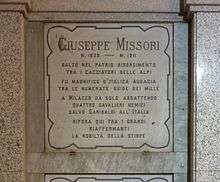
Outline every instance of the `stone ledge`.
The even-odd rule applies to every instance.
[[[74,13],[54,12],[47,12],[49,13],[43,12],[32,12],[28,14],[28,20],[31,21],[39,21],[46,22],[51,21],[68,22],[72,22],[72,20],[81,22],[96,21],[104,21],[108,22],[112,21],[141,22],[145,22],[147,18],[149,22],[164,22],[162,21],[169,22],[181,22],[183,21],[183,17],[179,16],[178,14],[174,14],[160,13],[159,14],[155,13]]]
[[[29,11],[38,12],[38,11],[43,12],[51,11],[54,12],[79,12],[85,11],[89,12],[93,11],[98,12],[96,11],[115,12],[119,12],[123,11],[128,12],[160,12],[179,13],[180,5],[180,1],[174,0],[148,0],[147,4],[145,0],[139,0],[134,3],[134,1],[132,0],[83,0],[85,1],[75,0],[40,0],[1,0],[0,4],[26,4]]]
[[[220,10],[220,1],[218,0],[207,0],[209,1],[205,0],[185,0],[184,5],[184,10],[186,17],[190,17],[194,14],[192,13],[201,12],[219,12]]]
[[[20,12],[25,16],[23,17],[27,17],[27,11],[30,10],[30,0],[1,0],[0,5],[0,11],[11,11]]]
[[[1,0],[0,4],[26,4],[30,5],[30,0]]]
[[[27,6],[24,4],[3,4],[5,3],[1,4],[0,2],[0,12],[8,11],[15,12],[21,12],[25,18],[26,17],[27,17],[28,12],[27,10]]]
[[[186,0],[186,4],[199,5],[220,5],[220,1],[218,0]]]
[[[40,0],[42,1],[36,0],[1,0],[0,5],[0,11],[20,11],[26,15],[27,11],[34,12],[64,12],[68,13],[73,12],[131,12],[158,13],[156,12],[165,13],[180,13],[181,9],[184,14],[188,16],[195,12],[213,12],[220,11],[220,1],[218,0],[174,0],[149,0],[146,4],[145,0],[141,0],[135,3],[130,0],[125,1],[123,0],[92,0],[93,2],[92,4],[90,0],[84,0],[82,3],[78,0],[71,0],[73,1],[65,0]]]
[[[83,11],[99,11],[112,12],[112,11],[116,12],[120,12],[124,11],[128,12],[179,12],[179,5],[180,7],[179,1],[173,0],[148,0],[147,4],[145,0],[140,0],[135,2],[135,4],[133,0],[83,0],[85,1],[75,0],[70,1],[68,0],[52,0],[54,1],[44,0],[39,1],[35,0],[31,0],[32,7],[32,11],[59,11],[57,12],[63,11],[67,12],[68,11],[74,12]]]

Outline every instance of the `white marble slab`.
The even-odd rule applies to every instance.
[[[188,28],[186,23],[173,23],[174,29],[174,99],[174,152],[145,152],[141,153],[131,152],[125,152],[115,153],[109,152],[105,153],[87,152],[67,152],[63,153],[59,152],[53,153],[46,153],[45,150],[46,147],[43,141],[45,130],[43,129],[45,124],[44,103],[45,93],[43,72],[44,64],[44,57],[43,50],[44,44],[43,40],[44,24],[42,23],[30,22],[26,25],[28,26],[27,39],[28,43],[27,50],[27,63],[26,68],[28,77],[27,80],[27,125],[27,179],[31,182],[44,182],[44,174],[92,174],[114,174],[135,174],[139,173],[146,174],[173,174],[175,182],[186,182],[187,180],[187,123],[187,94],[188,90],[187,79],[188,62],[187,51],[187,36]]]
[[[136,151],[172,151],[173,141],[173,39],[173,29],[172,24],[55,24],[46,24],[45,29],[45,103],[46,139],[47,149],[59,151],[107,151],[123,151],[127,150]]]

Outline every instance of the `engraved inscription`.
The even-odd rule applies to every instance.
[[[49,24],[45,26],[45,93],[46,145],[48,150],[59,151],[75,151],[79,150],[94,151],[119,151],[128,150],[141,151],[145,150],[150,151],[172,151],[173,115],[173,49],[172,45],[173,37],[171,24],[152,25],[148,24],[137,25],[125,24],[127,25],[109,24]]]
[[[173,182],[172,177],[174,176],[170,175],[123,175],[91,175],[93,176],[87,175],[46,175],[45,180],[45,182]]]

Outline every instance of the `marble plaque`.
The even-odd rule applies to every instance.
[[[46,175],[45,178],[45,182],[173,182],[173,175]]]
[[[45,76],[45,132],[46,148],[50,151],[58,151],[62,152],[75,151],[148,151],[165,152],[173,150],[173,45],[173,24],[97,24],[93,23],[87,24],[58,24],[45,24],[44,32]]]

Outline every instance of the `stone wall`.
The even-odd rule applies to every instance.
[[[17,181],[24,181],[25,159],[25,138],[24,140],[25,132],[25,106],[24,102],[25,98],[25,91],[24,87],[25,83],[25,69],[24,46],[24,19],[22,14],[17,12],[0,12],[0,86],[1,84],[0,91],[0,181],[6,181],[10,182]]]
[[[184,8],[185,20],[190,23],[191,39],[191,72],[189,81],[191,85],[190,95],[192,96],[191,101],[190,119],[189,126],[191,152],[189,153],[190,181],[199,182],[216,182],[220,180],[220,160],[219,156],[220,150],[218,143],[220,139],[219,133],[219,111],[220,107],[219,94],[219,84],[220,80],[219,75],[219,33],[220,17],[219,13],[220,8],[220,4],[218,0],[188,0],[184,1],[172,0],[151,0],[146,3],[142,0],[135,3],[132,1],[101,1],[96,0],[91,4],[91,0],[85,1],[81,5],[75,0],[70,3],[70,1],[28,0],[1,0],[0,3],[0,105],[0,181],[7,182],[20,182],[25,181],[25,161],[27,156],[25,154],[25,128],[27,127],[25,123],[25,74],[28,70],[25,71],[25,21],[39,21],[43,22],[52,21],[65,21],[78,20],[89,21],[102,20],[104,13],[107,21],[129,21],[132,17],[134,21],[147,21],[146,17],[157,22],[183,22],[183,17],[178,16]],[[43,180],[42,175],[38,175],[28,176],[26,181],[32,181]],[[28,162],[36,162],[40,168],[41,166],[37,157],[36,161],[32,160]],[[45,168],[50,167],[41,157]],[[124,17],[117,12],[124,11]],[[71,161],[67,161],[67,165],[71,165]],[[34,159],[34,156],[30,157],[27,159]],[[57,164],[61,161],[57,158]],[[185,1],[186,7],[182,6]],[[100,13],[94,15],[95,11]]]

